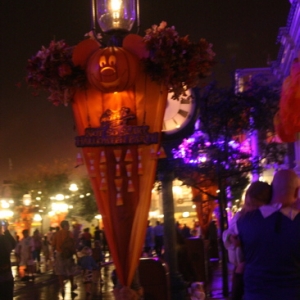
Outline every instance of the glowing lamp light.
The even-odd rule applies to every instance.
[[[10,205],[9,204],[6,200],[1,200],[1,208],[5,209],[9,208]]]
[[[42,221],[42,218],[40,214],[36,214],[33,216],[33,220],[36,222],[38,222]]]
[[[188,212],[183,212],[182,215],[183,218],[186,218],[190,216],[190,213]]]
[[[102,215],[99,214],[94,217],[99,220],[102,219]]]
[[[154,218],[158,217],[159,213],[157,210],[155,211],[150,211],[149,214],[149,218]]]
[[[24,194],[23,197],[23,203],[25,206],[29,206],[31,203],[31,195],[29,194]]]
[[[48,211],[48,215],[51,217],[55,215],[55,212],[54,211],[50,211],[49,213]]]
[[[66,197],[62,194],[58,194],[55,196],[55,200],[60,201],[64,200],[65,198]]]
[[[136,18],[136,5],[135,0],[97,0],[97,17],[98,23],[103,32],[116,31],[125,31],[127,32],[131,30]]]
[[[6,209],[2,209],[4,210],[0,210],[0,219],[6,219],[11,218],[14,214],[14,212],[10,210]]]
[[[52,203],[51,206],[52,211],[57,212],[67,212],[68,210],[68,205],[66,203],[60,202],[58,203]]]
[[[78,187],[77,184],[73,183],[71,184],[70,185],[69,190],[73,192],[74,192],[78,191]]]

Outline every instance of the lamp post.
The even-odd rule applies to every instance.
[[[139,1],[131,0],[91,0],[91,9],[92,29],[95,35],[96,25],[96,20],[104,35],[110,36],[109,37],[108,45],[121,46],[123,38],[132,28],[135,21],[137,18],[138,28],[139,26]]]

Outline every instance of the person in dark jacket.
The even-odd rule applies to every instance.
[[[298,197],[299,186],[299,179],[296,173],[292,170],[279,170],[275,175],[272,184],[272,199],[270,204],[262,206],[260,208],[246,214],[237,220],[237,227],[242,248],[245,258],[244,284],[245,285],[244,300],[300,300],[300,212],[298,207],[293,208]]]
[[[14,279],[12,274],[10,256],[11,252],[16,246],[16,242],[8,230],[8,226],[7,222],[1,220],[0,227],[0,300],[12,300],[13,298],[14,283]]]

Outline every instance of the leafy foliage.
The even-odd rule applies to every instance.
[[[281,90],[281,83],[273,79],[271,80],[267,77],[263,75],[256,75],[251,78],[251,81],[245,82],[245,91],[240,94],[243,99],[245,104],[247,107],[249,112],[249,116],[251,119],[250,128],[258,130],[263,132],[266,134],[270,132],[274,133],[273,119],[279,107],[279,102]]]
[[[70,217],[75,216],[79,216],[88,221],[90,221],[94,218],[97,213],[98,215],[98,210],[96,202],[90,182],[89,178],[88,177],[83,177],[78,185],[78,191],[73,195],[71,199],[71,203],[73,206],[72,212],[68,214]]]
[[[143,59],[145,70],[153,80],[166,85],[171,93],[173,93],[173,98],[176,99],[188,89],[197,86],[200,79],[209,75],[214,62],[214,58],[215,54],[212,50],[212,45],[208,43],[205,39],[201,39],[197,44],[190,41],[188,36],[180,37],[173,26],[168,28],[166,22],[161,22],[160,26],[154,25],[146,31],[144,41],[146,48],[149,52],[149,56]]]
[[[37,53],[28,60],[27,71],[28,73],[26,79],[28,84],[36,90],[42,89],[50,92],[49,100],[55,105],[63,104],[66,105],[72,100],[76,87],[83,87],[86,82],[86,76],[84,70],[74,65],[72,61],[73,48],[67,45],[64,40],[56,41],[52,40],[47,48],[43,46]]]

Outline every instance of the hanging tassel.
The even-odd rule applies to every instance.
[[[75,168],[79,166],[83,165],[83,159],[81,155],[81,153],[77,153],[76,161],[76,165]]]
[[[140,161],[138,164],[138,175],[143,175],[143,171],[142,164]]]
[[[130,177],[132,176],[132,164],[127,164],[126,167],[127,176]]]
[[[138,149],[138,160],[141,161],[142,159],[142,155],[143,149],[144,148],[140,147]]]
[[[106,173],[106,165],[105,164],[101,164],[99,165],[100,173],[100,177],[103,177],[101,178],[105,177]]]
[[[122,176],[121,175],[120,169],[120,165],[118,164],[116,164],[116,172],[115,176],[118,177]]]
[[[116,191],[117,189],[116,204],[118,206],[123,205],[123,200],[121,194],[122,182],[122,178],[119,178],[114,180],[115,181]]]
[[[94,160],[95,154],[93,152],[89,152],[88,154],[87,152],[87,155],[89,159],[90,160]]]
[[[129,148],[126,152],[125,158],[124,161],[127,162],[132,162],[133,161],[132,154],[130,149]]]
[[[150,149],[150,153],[151,159],[156,159],[157,157],[157,152],[155,150],[156,147],[154,146],[153,148],[153,145]]]
[[[135,191],[132,180],[128,180],[128,186],[127,191],[130,192],[134,192]]]
[[[115,149],[113,150],[115,157],[116,161],[119,162],[120,162],[121,158],[121,156],[122,150],[120,149]]]
[[[100,190],[103,191],[107,190],[107,183],[106,178],[102,178],[100,184]]]
[[[105,152],[103,149],[100,154],[100,163],[106,163],[106,159]]]
[[[89,168],[89,173],[90,177],[96,177],[96,172],[95,167],[92,163]]]
[[[161,147],[158,153],[158,158],[163,159],[161,158],[166,158],[167,156],[163,147]]]
[[[119,206],[123,205],[124,204],[123,201],[122,197],[120,193],[117,193],[116,200],[116,205]]]

